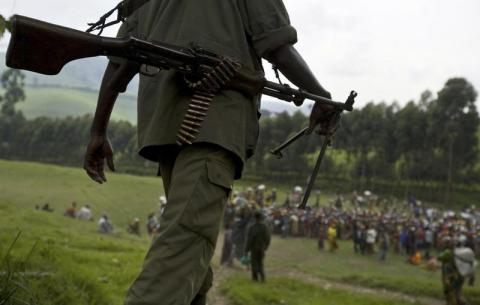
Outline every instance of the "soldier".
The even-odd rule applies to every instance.
[[[257,211],[255,214],[255,223],[249,228],[247,237],[246,248],[245,253],[250,253],[251,257],[251,264],[252,278],[254,281],[258,281],[265,282],[264,262],[265,252],[269,247],[271,238],[269,230],[267,226],[263,222],[263,216],[261,212]]]
[[[250,97],[234,90],[223,90],[213,98],[207,117],[194,144],[180,147],[176,143],[176,136],[192,95],[185,88],[183,77],[173,71],[161,71],[155,74],[141,73],[138,97],[138,130],[139,154],[145,158],[158,163],[168,202],[161,219],[161,227],[146,257],[143,269],[127,294],[125,305],[148,305],[153,304],[174,305],[205,304],[206,294],[212,282],[212,274],[209,264],[213,255],[225,204],[229,196],[234,179],[240,178],[246,161],[253,154],[258,135],[258,115],[260,96]],[[194,44],[240,62],[243,68],[253,74],[264,74],[260,58],[265,58],[277,66],[284,75],[297,86],[312,93],[330,98],[330,94],[318,82],[303,59],[293,46],[297,40],[296,30],[291,26],[288,14],[281,0],[237,0],[233,1],[215,0],[157,0],[149,1],[133,13],[121,27],[119,36],[133,36],[153,42],[157,41],[188,47]],[[105,183],[104,162],[114,171],[112,148],[107,135],[108,121],[116,99],[123,89],[111,85],[113,79],[127,84],[139,71],[139,65],[112,57],[105,72],[100,91],[98,104],[91,130],[91,138],[87,148],[84,165],[87,174],[98,183]],[[312,110],[309,133],[319,126],[318,133],[333,133],[335,126],[331,116],[333,109],[316,102]],[[141,67],[143,72],[151,71],[150,67]]]

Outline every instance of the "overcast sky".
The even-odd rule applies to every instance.
[[[417,99],[423,90],[430,89],[436,93],[449,77],[464,76],[480,91],[480,22],[478,16],[480,9],[480,0],[407,0],[397,1],[375,0],[284,0],[292,21],[299,34],[298,48],[307,60],[323,85],[338,99],[344,99],[351,89],[358,90],[362,104],[370,100],[391,102],[397,100],[402,104],[411,99]],[[58,0],[0,0],[0,15],[20,14],[79,29],[84,31],[87,22],[96,20],[98,16],[116,4],[119,0],[84,0],[80,1]],[[3,39],[0,43],[0,49],[6,49],[7,40]],[[112,35],[116,33],[114,29],[106,33]]]

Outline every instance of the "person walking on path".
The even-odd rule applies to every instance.
[[[255,281],[265,282],[265,278],[264,263],[265,253],[268,248],[270,244],[271,236],[269,230],[267,226],[263,221],[263,216],[261,212],[257,211],[255,214],[255,223],[251,225],[248,231],[247,237],[246,248],[245,253],[250,253],[251,257],[251,265],[252,279]]]

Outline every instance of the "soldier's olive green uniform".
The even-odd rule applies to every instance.
[[[185,113],[190,96],[183,86],[181,77],[173,71],[164,71],[153,77],[141,76],[138,97],[138,136],[141,156],[159,163],[168,201],[161,223],[160,231],[147,256],[143,270],[132,286],[126,299],[126,305],[188,305],[200,290],[207,290],[209,285],[209,264],[213,254],[224,207],[233,179],[240,177],[244,161],[253,154],[258,135],[258,121],[259,97],[249,98],[236,91],[222,91],[214,99],[195,144],[181,150],[170,148],[175,144],[177,132]],[[152,0],[131,16],[120,30],[119,36],[130,35],[150,41],[164,42],[187,47],[193,43],[209,50],[236,60],[254,73],[262,73],[260,57],[283,45],[296,43],[296,30],[291,25],[282,0]]]

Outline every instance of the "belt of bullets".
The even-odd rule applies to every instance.
[[[189,102],[188,108],[181,125],[177,134],[177,144],[181,146],[186,145],[191,145],[197,138],[203,123],[207,116],[208,111],[215,95],[228,83],[233,79],[242,66],[240,64],[229,59],[225,59],[214,68],[210,69],[200,80],[193,82],[185,78],[185,81],[188,86],[193,92],[192,96]]]

